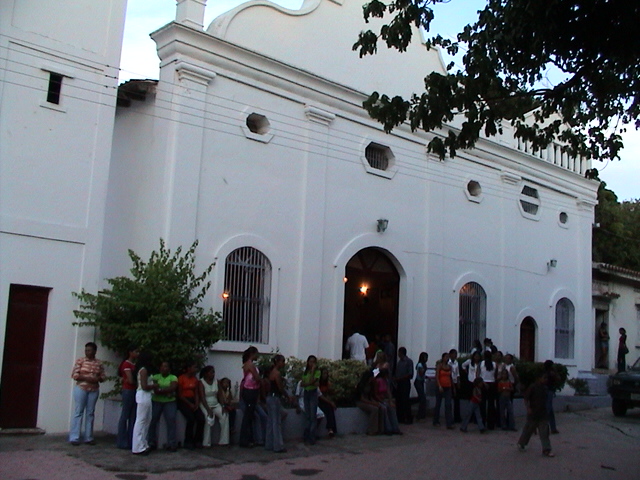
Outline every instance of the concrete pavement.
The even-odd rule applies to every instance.
[[[330,440],[321,440],[316,446],[308,447],[299,442],[287,442],[288,453],[277,455],[259,448],[249,449],[215,447],[196,451],[155,452],[147,457],[138,457],[114,447],[114,437],[110,435],[97,435],[98,445],[73,447],[66,442],[66,436],[56,435],[26,436],[0,436],[0,480],[74,480],[78,479],[105,480],[147,480],[221,478],[228,480],[252,480],[291,479],[306,476],[316,479],[442,479],[470,478],[490,475],[497,478],[516,476],[532,480],[554,478],[569,479],[640,479],[640,410],[631,410],[625,418],[614,418],[609,408],[586,409],[588,404],[568,401],[570,411],[557,414],[560,435],[553,435],[551,439],[557,458],[541,457],[539,440],[533,436],[528,452],[517,452],[515,446],[519,433],[496,431],[480,435],[472,425],[468,434],[432,426],[430,421],[402,427],[405,435],[372,437],[360,435],[347,435]],[[520,428],[524,420],[520,416],[517,423]]]

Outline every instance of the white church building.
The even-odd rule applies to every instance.
[[[55,0],[13,1],[0,6],[0,343],[2,363],[1,403],[11,396],[13,360],[23,352],[9,332],[20,327],[23,309],[41,311],[37,389],[30,394],[36,407],[32,425],[51,431],[66,431],[71,408],[70,366],[94,332],[73,328],[74,290],[97,290],[106,278],[128,273],[128,248],[145,258],[163,237],[171,248],[199,241],[198,262],[202,268],[215,262],[207,305],[223,312],[226,339],[213,346],[210,357],[220,376],[239,379],[239,353],[252,344],[265,354],[278,349],[285,355],[341,358],[344,339],[356,329],[370,338],[387,333],[415,359],[424,350],[434,359],[452,347],[468,353],[472,340],[490,337],[501,350],[529,360],[553,360],[567,365],[572,373],[592,369],[594,334],[591,273],[591,233],[598,183],[584,178],[590,162],[566,156],[557,144],[535,154],[506,127],[502,135],[478,141],[477,148],[442,161],[425,150],[431,138],[448,132],[413,132],[405,125],[388,134],[362,110],[362,103],[371,92],[406,95],[423,90],[422,80],[429,71],[445,71],[439,53],[415,41],[404,55],[387,50],[362,60],[351,48],[364,25],[360,0],[308,0],[295,12],[261,0],[246,3],[204,26],[205,0],[179,0],[175,21],[152,32],[160,62],[160,80],[132,80],[115,89],[125,7],[124,0],[93,2],[83,15],[96,26],[88,35],[60,24],[33,21],[42,5],[55,15]]]

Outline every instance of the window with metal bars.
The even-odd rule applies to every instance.
[[[568,298],[564,297],[557,302],[555,316],[555,358],[561,358],[570,359],[574,358],[574,337],[575,333],[574,320],[575,310],[572,302]]]
[[[538,213],[540,205],[539,195],[537,189],[529,186],[525,185],[521,191],[520,202],[523,211],[529,215],[536,216]]]
[[[225,329],[225,339],[229,341],[266,344],[268,340],[271,282],[271,264],[268,258],[260,251],[251,247],[241,247],[230,253],[226,259],[225,266],[223,318]]]
[[[485,292],[481,285],[475,282],[469,282],[460,289],[459,298],[459,351],[463,353],[469,353],[473,347],[474,340],[478,340],[482,341],[486,335],[486,303],[487,297]]]
[[[370,143],[365,150],[365,156],[368,162],[371,167],[376,169],[385,171],[389,168],[390,158],[390,149],[375,143]]]

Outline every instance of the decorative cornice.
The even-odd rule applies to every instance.
[[[502,170],[501,175],[501,180],[505,183],[513,185],[517,185],[522,179],[522,177],[521,176],[511,172],[504,170]]]
[[[579,210],[586,211],[593,211],[593,210],[598,203],[597,199],[592,199],[581,197],[583,198],[577,198],[576,201],[577,206]]]
[[[181,60],[176,62],[175,67],[180,81],[186,80],[206,86],[218,75],[212,71],[196,65]]]
[[[314,106],[308,104],[304,106],[304,111],[307,118],[311,121],[324,125],[329,125],[335,120],[336,116],[335,114],[326,111]]]

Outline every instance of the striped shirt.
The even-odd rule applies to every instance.
[[[86,391],[99,391],[99,382],[104,381],[106,378],[104,367],[101,361],[95,358],[91,360],[85,357],[76,360],[73,368],[71,377],[76,381],[76,385]],[[91,377],[95,378],[95,381],[78,380],[80,376],[87,377]]]

